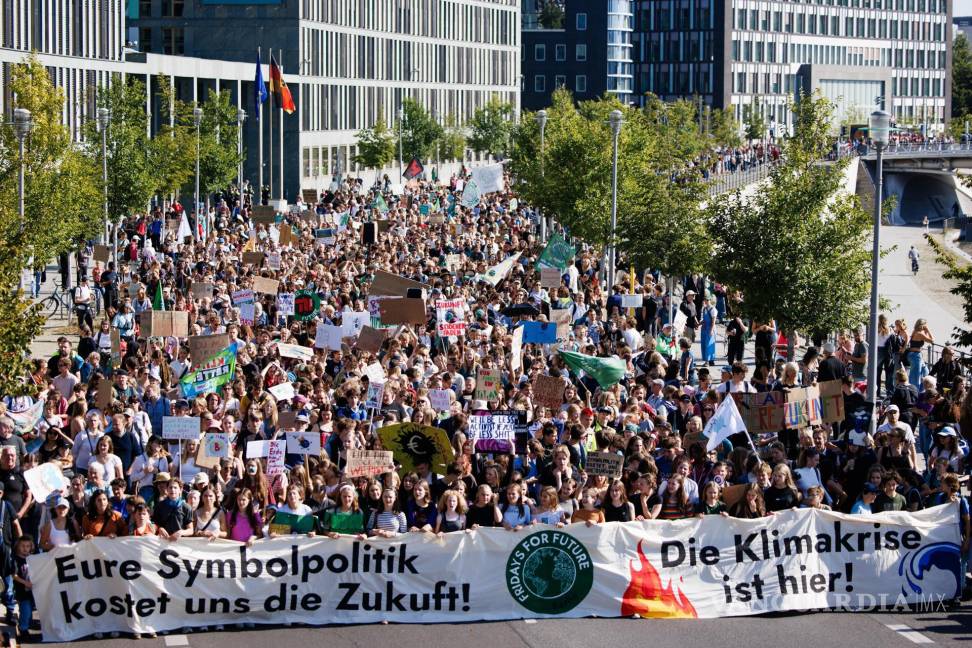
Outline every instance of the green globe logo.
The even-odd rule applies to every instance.
[[[571,535],[560,531],[542,531],[528,536],[515,546],[507,561],[506,574],[507,586],[512,597],[524,607],[535,613],[556,615],[565,613],[580,604],[591,590],[593,583],[593,563],[585,546]]]

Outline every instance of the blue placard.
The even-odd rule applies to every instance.
[[[550,344],[555,344],[557,340],[557,328],[556,323],[528,321],[522,324],[523,328],[523,343]]]

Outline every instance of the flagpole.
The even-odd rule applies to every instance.
[[[263,163],[263,122],[261,121],[262,103],[259,99],[256,102],[256,115],[258,127],[258,168],[259,166],[257,195],[255,205],[262,205],[262,192],[264,168]],[[258,46],[258,60],[262,68],[261,52],[262,48]],[[259,93],[259,88],[254,89],[255,94]],[[262,78],[262,69],[260,75]]]
[[[284,112],[282,103],[279,118],[279,167],[279,197],[281,201],[284,199],[284,133],[283,129],[284,123]],[[282,49],[278,49],[278,53],[280,58],[279,64],[280,68],[281,82],[282,82],[284,70],[283,69]]]
[[[268,124],[269,140],[268,154],[269,162],[268,166],[269,182],[268,201],[272,201],[273,197],[273,120],[273,106],[274,94],[276,90],[276,85],[272,77],[272,71],[271,73],[269,99],[269,106],[267,124]],[[273,62],[272,49],[270,50],[271,66]]]

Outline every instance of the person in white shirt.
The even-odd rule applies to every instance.
[[[896,429],[901,431],[911,459],[912,465],[917,465],[916,458],[916,442],[914,432],[910,425],[899,420],[900,414],[900,408],[896,405],[892,404],[885,410],[886,422],[879,426],[876,431],[877,434],[889,434]]]
[[[720,383],[716,388],[718,393],[724,395],[728,393],[754,393],[757,391],[750,382],[745,379],[748,369],[742,362],[737,362],[732,365],[732,371],[730,380]]]

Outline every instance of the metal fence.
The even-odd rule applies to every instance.
[[[777,162],[766,162],[745,170],[716,175],[710,178],[707,189],[708,195],[713,197],[727,192],[743,188],[753,183],[758,182],[768,177],[772,170],[776,166]]]

